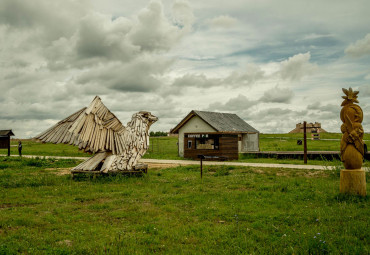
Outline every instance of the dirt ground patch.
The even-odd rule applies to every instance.
[[[305,172],[304,176],[308,178],[310,178],[323,177],[328,175],[328,172],[320,171],[311,171],[309,172]]]
[[[148,170],[153,169],[162,169],[176,167],[180,165],[178,164],[169,164],[153,163],[148,163]]]
[[[57,175],[68,175],[72,173],[70,172],[72,168],[46,168],[45,170],[53,171],[52,173],[56,174]]]
[[[323,171],[296,171],[292,172],[288,171],[280,171],[275,174],[278,176],[303,176],[307,178],[315,178],[327,176],[328,173]]]
[[[168,164],[152,163],[148,163],[148,168],[149,172],[151,169],[163,169],[167,168],[176,167],[179,165],[177,164]],[[73,168],[47,168],[44,170],[53,171],[51,172],[57,175],[67,175],[71,174],[71,169]]]

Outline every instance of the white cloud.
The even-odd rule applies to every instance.
[[[131,118],[132,113],[138,110],[152,110],[161,119],[153,126],[153,130],[164,130],[168,128],[192,109],[208,109],[235,112],[263,132],[288,131],[305,118],[315,121],[321,120],[329,130],[337,130],[340,124],[336,125],[338,117],[333,106],[340,98],[340,88],[345,84],[360,89],[360,106],[367,110],[370,104],[365,100],[370,94],[368,87],[369,74],[365,59],[356,61],[343,57],[343,49],[348,48],[347,55],[366,56],[370,18],[367,12],[370,2],[359,0],[361,4],[354,5],[343,1],[334,5],[323,1],[314,0],[302,13],[300,4],[289,1],[208,1],[153,1],[141,0],[125,2],[114,0],[52,0],[1,0],[0,8],[0,107],[9,110],[1,115],[0,128],[13,128],[19,137],[40,132],[50,124],[63,118],[84,106],[88,105],[96,94],[123,120]],[[307,109],[314,102],[326,102],[320,109]],[[344,11],[348,16],[347,22],[342,23]],[[354,38],[364,38],[349,46]],[[281,123],[281,115],[287,122]]]
[[[311,40],[325,38],[329,38],[334,37],[334,34],[322,34],[310,33],[312,34],[308,34],[304,36],[301,40]]]
[[[184,34],[184,30],[171,24],[165,16],[164,16],[162,3],[159,1],[151,1],[148,6],[139,13],[137,18],[137,22],[132,29],[129,34],[130,39],[134,45],[140,46],[141,49],[147,51],[165,50],[166,51],[173,47],[175,43],[179,41]],[[177,16],[179,16],[179,8],[174,8],[177,12]],[[184,16],[188,16],[188,14]]]
[[[362,57],[366,55],[370,55],[370,33],[369,33],[362,39],[361,39],[350,45],[345,49],[345,53],[350,56],[355,57]]]
[[[216,17],[209,20],[206,22],[208,23],[210,27],[217,28],[223,28],[228,29],[226,28],[231,28],[237,25],[238,21],[234,18],[227,15],[222,15],[217,17]]]
[[[176,0],[172,7],[172,12],[173,18],[176,24],[184,28],[184,29],[189,31],[195,20],[195,16],[194,16],[192,8],[189,2],[188,1],[180,0]]]
[[[312,74],[317,68],[316,64],[311,64],[310,61],[310,56],[311,58],[310,52],[308,52],[303,54],[301,53],[297,54],[287,60],[282,61],[281,63],[280,74],[283,79],[286,79],[295,81],[300,80],[305,76]]]

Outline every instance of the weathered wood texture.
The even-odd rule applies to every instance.
[[[99,170],[91,170],[91,171],[71,169],[72,179],[74,179],[76,175],[82,174],[85,175],[87,174],[92,176],[94,179],[97,175],[101,175],[120,174],[140,174],[147,173],[148,166],[149,165],[140,163],[135,166],[134,166],[132,170],[122,170],[114,172],[103,172]]]
[[[363,140],[364,132],[362,125],[363,117],[363,112],[360,106],[354,103],[359,103],[357,99],[357,95],[360,91],[353,91],[352,88],[347,89],[342,89],[346,96],[341,96],[344,100],[341,105],[342,107],[340,114],[340,117],[343,123],[341,126],[341,132],[343,133],[340,146],[341,152],[341,158],[346,169],[361,169],[363,161],[364,152],[364,144]]]
[[[91,153],[95,153],[95,155],[74,168],[74,170],[84,171],[94,171],[98,170],[106,173],[111,171],[130,170],[135,166],[137,162],[145,153],[149,147],[149,129],[152,124],[157,121],[157,117],[153,116],[150,112],[139,112],[133,115],[131,120],[125,128],[115,115],[102,103],[101,99],[97,96],[88,107],[83,108],[75,113],[66,118],[44,132],[34,138],[43,142],[62,143],[78,146],[79,149]]]
[[[355,103],[360,103],[357,99],[359,91],[353,91],[351,87],[348,90],[343,88],[344,96],[341,97],[345,100],[341,103],[342,108],[340,113],[340,117],[343,123],[341,126],[342,136],[340,147],[341,153],[341,158],[345,168],[340,174],[340,193],[354,194],[362,196],[366,196],[366,176],[364,170],[361,169],[365,152],[365,148],[363,140],[364,130],[362,126],[363,116],[363,112],[360,106]]]
[[[8,156],[10,156],[10,136],[14,136],[14,132],[13,134],[12,130],[0,130],[0,149],[8,149]]]
[[[366,175],[364,170],[362,169],[353,169],[349,170],[345,169],[342,169],[340,173],[340,193],[345,193],[355,195],[366,196]]]
[[[184,144],[184,158],[198,159],[198,155],[213,156],[224,157],[228,159],[229,160],[234,160],[238,159],[238,135],[220,135],[219,138],[219,149],[196,149],[196,144],[195,139],[197,138],[191,138],[185,137]],[[192,147],[188,149],[188,141],[192,141]]]
[[[7,149],[9,147],[10,137],[0,137],[0,149]]]

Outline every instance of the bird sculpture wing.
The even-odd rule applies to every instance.
[[[83,108],[70,116],[62,120],[44,132],[34,138],[43,142],[60,143],[75,145],[87,152],[110,151],[114,154],[118,154],[122,153],[122,135],[125,131],[125,128],[115,115],[103,104],[100,98],[97,95],[88,107]]]

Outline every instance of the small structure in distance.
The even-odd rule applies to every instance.
[[[221,157],[232,160],[234,159],[238,159],[238,152],[259,151],[259,131],[254,128],[235,114],[192,110],[178,125],[171,130],[171,134],[178,134],[178,148],[179,156],[187,158],[197,159],[199,155]]]
[[[321,127],[321,123],[316,122],[314,123],[307,123],[306,126],[306,132],[309,133],[327,133],[327,131],[322,128]],[[290,133],[303,133],[304,131],[304,124],[302,123],[297,123],[296,126],[297,127],[289,132]]]
[[[14,136],[14,132],[13,134],[12,130],[0,130],[0,149],[8,149],[8,156],[10,156],[10,136]]]

